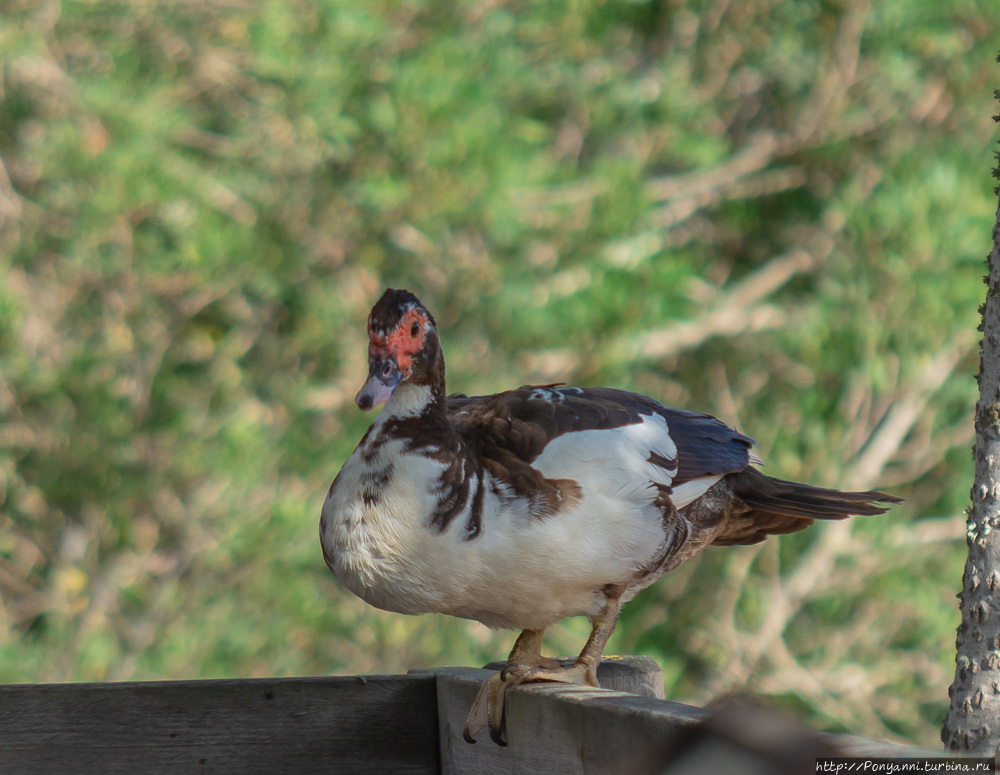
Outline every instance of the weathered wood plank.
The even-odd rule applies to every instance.
[[[645,693],[646,697],[558,684],[535,684],[510,691],[507,748],[496,747],[484,732],[476,746],[465,743],[461,732],[475,693],[490,671],[465,668],[439,668],[414,671],[418,675],[97,684],[0,686],[0,773],[191,773],[339,773],[467,773],[559,775],[563,773],[639,773],[657,771],[677,755],[692,755],[692,739],[733,731],[714,718],[712,728],[694,728],[713,714],[708,710],[652,698],[662,691],[662,677],[655,662],[636,657],[606,659],[598,673],[603,685]],[[929,751],[843,736],[822,736],[844,753],[891,757],[934,755]],[[747,724],[753,728],[753,710],[747,710]],[[743,734],[742,715],[734,727]]]
[[[509,745],[504,749],[494,744],[484,730],[475,746],[467,743],[462,736],[465,720],[478,688],[492,671],[467,668],[437,668],[436,672],[441,741],[441,770],[444,775],[592,775],[661,772],[688,744],[698,726],[714,716],[712,710],[606,690],[566,685],[537,683],[510,690],[507,701],[507,731]],[[824,735],[803,729],[794,732],[795,740],[807,734],[826,741],[843,755],[861,755],[891,758],[941,755],[925,749],[848,736]],[[755,718],[746,718],[748,728],[754,728]]]
[[[98,684],[0,685],[0,773],[52,775],[89,773],[171,773],[254,774],[407,773],[431,774],[439,771],[435,678],[429,675],[265,679]]]
[[[470,745],[461,737],[465,720],[479,686],[491,671],[466,668],[436,668],[441,741],[441,770],[444,775],[498,775],[509,773],[536,775],[645,773],[664,761],[681,733],[710,715],[706,710],[671,702],[605,690],[566,685],[538,683],[519,687],[508,693],[508,748],[497,747],[484,731],[476,745]]]

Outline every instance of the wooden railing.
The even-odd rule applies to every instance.
[[[474,774],[647,773],[673,772],[672,763],[698,756],[698,740],[748,756],[769,756],[767,745],[800,747],[805,758],[829,754],[898,757],[941,755],[931,751],[842,736],[826,736],[800,728],[759,708],[737,712],[737,730],[723,747],[710,742],[712,733],[725,743],[725,726],[713,728],[713,711],[662,700],[662,675],[651,659],[630,657],[605,659],[599,672],[603,689],[540,683],[513,689],[508,696],[508,747],[500,748],[485,734],[472,746],[461,737],[466,714],[488,670],[458,667],[419,669],[409,675],[0,686],[0,774],[79,775],[87,773],[229,773],[247,775],[378,773]],[[747,733],[766,718],[765,745],[756,745]],[[802,740],[815,742],[815,748],[803,747]],[[695,772],[687,764],[677,772]]]

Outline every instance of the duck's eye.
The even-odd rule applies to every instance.
[[[385,363],[382,370],[382,377],[387,378],[391,376],[392,371],[392,367],[390,363]]]
[[[419,330],[419,326],[418,322],[413,322],[411,326],[410,332],[410,336],[414,338],[418,335]]]

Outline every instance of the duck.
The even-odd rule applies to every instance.
[[[504,667],[485,681],[470,710],[463,736],[470,742],[486,727],[495,743],[506,745],[505,697],[510,688],[529,682],[554,681],[598,687],[596,671],[622,606],[655,581],[711,546],[745,545],[805,529],[816,520],[840,520],[850,516],[882,514],[901,499],[878,491],[848,492],[778,479],[762,473],[752,439],[709,414],[665,406],[645,395],[616,388],[534,384],[483,396],[447,395],[444,357],[435,317],[412,292],[389,287],[374,304],[368,318],[368,378],[354,398],[360,411],[382,408],[330,486],[322,508],[319,529],[323,557],[341,585],[374,607],[403,614],[437,613],[478,621],[490,628],[520,630]],[[572,616],[587,616],[593,629],[578,656],[567,664],[541,655],[543,633],[554,623]]]

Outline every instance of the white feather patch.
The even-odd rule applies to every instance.
[[[418,417],[430,403],[432,399],[431,387],[424,385],[415,385],[404,383],[397,388],[387,402],[385,409],[380,416],[380,420],[383,416],[408,417]]]
[[[552,440],[532,465],[548,478],[571,478],[606,495],[631,499],[638,503],[651,503],[658,493],[651,483],[669,486],[676,471],[676,463],[672,472],[649,461],[653,453],[661,457],[676,461],[677,448],[669,433],[665,419],[661,415],[643,416],[642,422],[609,429],[589,430],[567,433]]]
[[[543,387],[535,387],[529,395],[529,400],[539,400],[551,403],[559,403],[564,400],[564,396],[559,392],[551,388]]]
[[[708,489],[723,477],[720,475],[693,479],[674,488],[672,493],[671,498],[676,508],[681,509],[703,495]]]

